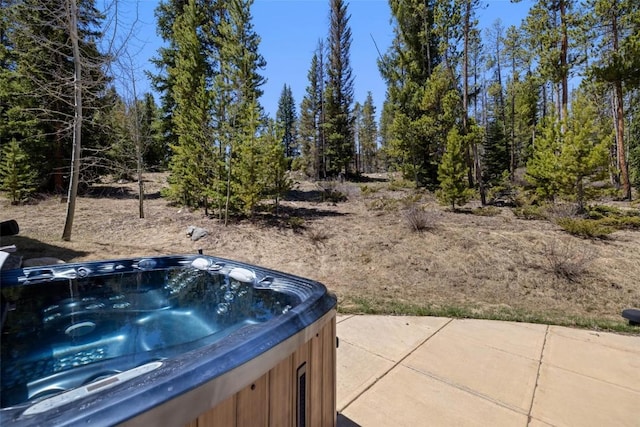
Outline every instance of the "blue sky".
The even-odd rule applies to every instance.
[[[307,74],[312,56],[319,39],[325,39],[328,32],[329,0],[255,0],[252,11],[254,28],[261,38],[260,51],[267,63],[266,69],[261,72],[267,78],[261,103],[269,115],[275,117],[278,101],[284,84],[291,86],[298,110],[307,85]],[[373,39],[382,53],[387,50],[394,35],[390,21],[390,11],[387,0],[351,0],[348,4],[352,34],[351,63],[355,78],[355,100],[361,103],[365,100],[368,90],[372,92],[378,115],[384,99],[386,87],[378,71],[376,60],[378,56]],[[130,0],[125,0],[120,20],[123,27],[134,22],[136,4],[138,8],[138,20],[135,26],[136,39],[132,53],[140,69],[156,71],[147,60],[154,55],[160,43],[155,31],[154,9],[158,5],[158,0],[141,0],[137,3]],[[508,0],[480,0],[485,6],[477,12],[481,27],[488,27],[499,17],[505,26],[518,25],[532,4],[534,0],[523,0],[515,5]],[[149,90],[148,83],[140,76],[142,90]]]

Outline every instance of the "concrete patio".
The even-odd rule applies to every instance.
[[[582,426],[640,426],[640,337],[543,325],[495,321],[420,317],[364,316],[339,316],[337,326],[339,345],[337,352],[337,394],[338,426]]]

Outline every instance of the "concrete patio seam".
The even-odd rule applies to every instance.
[[[385,371],[373,381],[352,399],[342,406],[341,410],[338,412],[343,412],[354,402],[361,396],[365,393],[375,385],[390,372],[398,366],[411,355],[419,348],[435,336],[447,326],[455,320],[450,318],[447,322],[437,329],[434,333],[430,335],[421,342],[391,366],[388,370]],[[376,355],[389,361],[394,362],[382,356]],[[372,354],[376,354],[366,350],[364,350]],[[350,343],[350,344],[355,346],[354,344]]]
[[[545,363],[545,365],[566,372],[579,376],[614,387],[618,388],[640,395],[640,390],[616,383],[599,378],[566,368],[552,363]]]
[[[340,315],[341,318],[336,321],[336,324],[342,323],[343,322],[349,319],[350,319],[356,315],[350,314],[352,315]]]
[[[548,325],[547,325],[543,342],[538,363],[538,367],[536,376],[536,380],[533,391],[531,401],[529,408],[528,415],[527,413],[528,419],[527,426],[529,426],[533,420],[532,413],[534,405],[536,394],[539,384],[541,373],[544,355],[546,344],[550,329]]]
[[[528,415],[526,410],[508,404],[464,385],[448,380],[447,379],[436,375],[430,372],[425,372],[403,364],[402,366],[419,374],[427,377],[467,393],[473,396],[492,403],[498,406],[525,416]]]
[[[389,362],[394,363],[393,367],[391,369],[396,366],[396,361],[385,356],[372,351],[369,349],[356,343],[352,342],[347,339],[343,338],[340,338],[340,341],[348,344],[358,349],[385,360]],[[414,348],[410,351],[413,352]]]

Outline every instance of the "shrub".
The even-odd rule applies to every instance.
[[[365,184],[360,187],[361,193],[366,196],[366,195],[370,195],[375,193],[379,191],[379,188],[377,187],[373,187]]]
[[[316,228],[312,228],[307,231],[307,236],[311,241],[313,243],[316,245],[323,243],[330,237],[328,233],[325,229]]]
[[[379,211],[388,211],[397,210],[399,203],[397,199],[382,197],[380,197],[370,201],[366,205],[370,210]]]
[[[339,185],[338,181],[334,180],[328,181],[323,181],[319,184],[323,191],[322,194],[322,201],[327,201],[332,203],[336,203],[343,202],[347,200],[347,196],[345,192],[338,189]]]
[[[595,220],[609,220],[613,226],[617,222],[621,224],[623,228],[628,228],[625,224],[630,224],[631,228],[635,228],[634,224],[636,224],[638,219],[640,219],[640,210],[625,210],[611,206],[601,205],[595,205],[593,206],[589,206],[586,210],[588,217]]]
[[[623,216],[621,217],[606,217],[594,221],[602,226],[607,227],[611,227],[617,230],[629,229],[634,230],[640,230],[640,216]]]
[[[305,221],[303,218],[295,216],[291,216],[287,221],[292,230],[298,232],[303,229],[305,228]]]
[[[417,191],[405,196],[400,199],[400,203],[406,208],[410,208],[417,203],[421,201],[423,195],[419,192]]]
[[[601,219],[606,217],[617,216],[622,216],[624,215],[623,211],[615,207],[608,206],[604,205],[594,205],[586,208],[586,212],[589,218],[594,219]]]
[[[391,179],[391,180],[388,185],[388,190],[393,191],[398,191],[396,190],[415,188],[415,183],[411,181],[401,178],[399,179]]]
[[[579,215],[581,212],[579,205],[571,203],[555,203],[544,206],[544,208],[547,218],[552,219],[569,218],[573,218]]]
[[[500,215],[501,211],[500,209],[495,207],[490,206],[488,207],[482,207],[476,208],[472,210],[472,214],[480,216],[486,216],[490,217]]]
[[[416,232],[420,232],[433,229],[434,227],[434,222],[432,217],[426,212],[422,209],[416,206],[413,206],[405,212],[404,217],[406,222],[411,230]]]
[[[571,243],[561,243],[556,239],[548,245],[545,245],[543,252],[546,263],[545,267],[552,273],[558,277],[566,279],[570,281],[575,281],[587,271],[589,265],[596,257],[594,252],[583,246],[579,249],[575,249]]]
[[[547,215],[545,209],[539,206],[530,205],[526,206],[520,207],[512,209],[515,216],[521,219],[530,220],[543,220],[547,219]]]
[[[599,221],[595,221],[586,219],[560,218],[556,222],[562,229],[573,235],[585,238],[603,238],[612,233],[614,229],[608,226],[602,225]]]

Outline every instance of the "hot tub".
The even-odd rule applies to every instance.
[[[286,274],[228,260],[202,255],[184,255],[68,264],[3,271],[0,281],[2,291],[1,392],[0,425],[131,425],[196,426],[216,425],[335,426],[335,300],[322,284]]]

